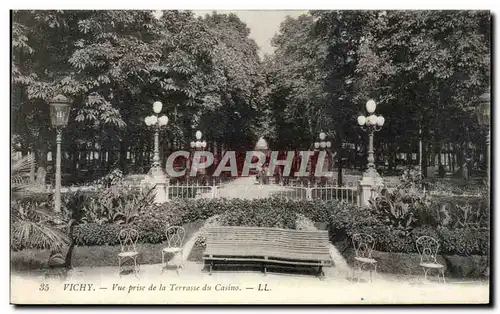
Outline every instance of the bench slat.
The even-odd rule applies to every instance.
[[[225,226],[223,227],[212,227],[207,229],[207,246],[203,256],[203,260],[238,261],[252,261],[276,263],[304,265],[327,266],[333,265],[329,249],[329,238],[328,231],[324,230],[312,231],[272,228],[248,227]]]
[[[300,242],[295,241],[281,240],[276,239],[272,240],[258,239],[259,240],[243,239],[231,239],[217,240],[209,239],[210,243],[215,244],[241,245],[249,244],[256,245],[260,244],[267,245],[271,245],[297,247],[302,247],[309,248],[307,247],[316,248],[323,248],[328,246],[328,242],[324,241],[298,241]]]
[[[303,248],[287,247],[272,245],[265,245],[261,244],[257,245],[251,245],[247,244],[243,245],[235,246],[227,244],[211,244],[207,247],[207,251],[220,250],[226,249],[227,250],[243,250],[247,251],[248,250],[252,251],[265,250],[269,249],[278,252],[287,252],[310,253],[322,253],[329,254],[329,248]]]
[[[260,252],[264,252],[275,255],[282,255],[284,254],[289,255],[293,254],[302,256],[315,255],[319,255],[330,256],[330,252],[328,250],[320,251],[312,251],[290,250],[282,250],[271,247],[258,247],[254,248],[248,247],[239,248],[225,247],[213,247],[206,250],[207,254],[213,254],[213,252],[224,252],[231,253],[238,252],[252,254]]]
[[[256,262],[265,262],[274,263],[285,264],[294,265],[315,266],[329,266],[330,264],[331,263],[320,262],[322,261],[314,262],[290,261],[286,261],[276,260],[278,261],[268,259],[252,258],[234,258],[214,257],[203,257],[204,260],[209,260],[230,261],[238,261],[245,262],[243,261]]]

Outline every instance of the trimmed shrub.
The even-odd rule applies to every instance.
[[[260,227],[282,228],[289,229],[295,229],[296,217],[296,213],[283,206],[279,199],[266,199],[262,200],[257,200],[245,201],[246,204],[235,204],[241,206],[235,206],[234,210],[226,212],[222,217],[221,221],[221,225],[226,226],[237,226]]]
[[[489,230],[481,230],[468,228],[456,229],[450,229],[442,227],[438,229],[439,237],[441,246],[440,250],[445,254],[455,254],[468,256],[471,255],[489,255]]]
[[[75,226],[73,230],[73,239],[76,245],[84,246],[105,245],[115,245],[119,244],[118,236],[120,231],[123,227],[115,224],[111,224],[101,225],[94,223],[88,223]]]
[[[146,243],[159,243],[165,240],[165,228],[169,225],[181,225],[201,219],[207,219],[216,215],[220,215],[219,224],[224,225],[269,227],[297,229],[297,215],[302,215],[314,222],[326,222],[329,232],[331,241],[337,245],[341,251],[352,246],[350,240],[353,233],[369,233],[376,239],[375,250],[390,252],[416,253],[415,239],[423,235],[429,235],[439,240],[443,254],[472,255],[489,255],[489,231],[464,228],[460,229],[436,228],[429,226],[420,226],[412,229],[396,227],[389,223],[380,220],[380,216],[375,215],[372,209],[363,208],[350,204],[334,201],[329,202],[270,198],[252,200],[238,199],[215,199],[175,200],[159,205],[148,206],[140,211],[139,215],[128,225],[139,230],[140,236],[139,242]],[[104,224],[90,223],[76,226],[74,230],[74,239],[78,245],[89,245],[118,244],[117,236],[122,227],[115,224]]]

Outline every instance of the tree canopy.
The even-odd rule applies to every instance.
[[[490,13],[485,11],[311,11],[296,18],[286,17],[272,41],[275,52],[261,59],[249,29],[235,14],[212,13],[200,17],[189,11],[163,11],[159,19],[150,11],[13,11],[12,16],[12,133],[18,138],[23,151],[34,151],[39,165],[44,168],[47,152],[53,149],[54,138],[50,125],[48,102],[56,93],[72,98],[71,122],[64,131],[65,149],[72,161],[79,159],[78,152],[86,149],[109,153],[111,162],[120,161],[120,167],[127,168],[128,152],[137,155],[147,166],[152,148],[152,135],[143,120],[152,113],[152,102],[160,100],[164,106],[163,112],[169,117],[168,127],[161,131],[162,154],[175,149],[188,148],[197,129],[202,131],[211,148],[252,148],[260,137],[266,138],[274,148],[310,148],[320,132],[326,132],[336,151],[342,151],[345,143],[355,143],[362,152],[364,134],[356,124],[356,116],[364,112],[365,102],[372,97],[378,103],[377,112],[385,117],[386,123],[375,143],[378,152],[394,160],[396,153],[414,153],[421,139],[429,152],[437,152],[446,145],[455,147],[465,155],[470,143],[480,147],[484,133],[475,119],[474,110],[480,96],[490,86]]]

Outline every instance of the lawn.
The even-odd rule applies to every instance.
[[[80,247],[76,246],[73,253],[72,264],[73,267],[83,267],[113,266],[117,265],[117,255],[120,251],[120,246],[84,246]],[[35,250],[32,249],[15,252],[11,252],[11,271],[15,272],[38,271],[47,269],[47,262],[50,252],[47,250]],[[140,253],[139,264],[154,264],[161,263],[161,251],[166,245],[166,243],[148,244],[150,243],[138,243],[137,248]],[[190,239],[193,234],[203,225],[204,220],[197,221],[183,225],[186,231],[185,242]]]

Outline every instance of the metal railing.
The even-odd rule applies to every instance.
[[[174,199],[218,198],[230,198],[257,199],[274,197],[298,200],[321,200],[326,201],[335,200],[344,201],[350,203],[357,203],[358,199],[358,191],[357,187],[353,182],[342,186],[327,184],[317,184],[313,185],[295,182],[291,182],[287,185],[269,184],[255,184],[217,183],[208,184],[195,182],[192,183],[186,182],[181,183],[177,182],[168,186],[169,198]]]

